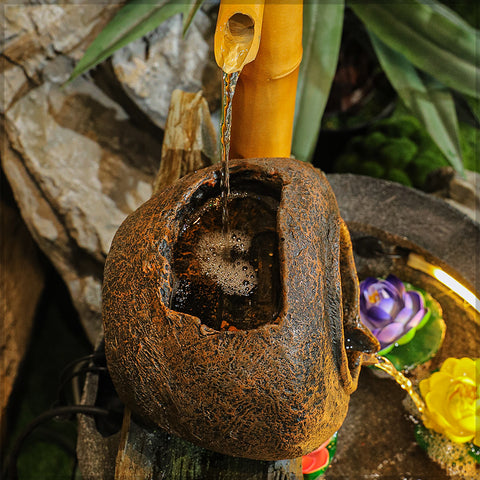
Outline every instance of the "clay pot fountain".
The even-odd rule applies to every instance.
[[[358,320],[358,288],[348,232],[339,214],[336,202],[325,176],[307,164],[287,159],[236,160],[231,166],[230,232],[222,233],[218,166],[205,169],[185,177],[153,198],[128,217],[117,232],[106,263],[103,293],[105,344],[109,370],[120,398],[141,418],[195,444],[229,455],[266,460],[296,458],[313,450],[339,429],[347,412],[349,396],[356,388],[362,354],[376,351],[379,345]]]

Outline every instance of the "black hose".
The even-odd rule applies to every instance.
[[[6,468],[2,477],[6,480],[18,480],[17,464],[17,460],[24,442],[28,437],[38,426],[51,419],[57,417],[67,417],[75,414],[98,415],[108,415],[109,411],[105,409],[93,406],[79,405],[74,405],[70,406],[64,406],[51,409],[42,413],[27,425],[21,433],[15,442],[11,452],[6,462]]]

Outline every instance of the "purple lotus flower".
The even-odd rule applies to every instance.
[[[394,343],[412,329],[417,327],[427,312],[422,295],[416,291],[407,291],[402,281],[393,275],[389,275],[385,280],[369,277],[360,283],[360,315],[362,323],[367,327],[380,342],[382,350]]]

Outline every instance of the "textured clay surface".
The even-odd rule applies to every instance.
[[[340,216],[334,195],[324,175],[309,165],[289,159],[256,159],[231,162],[231,184],[239,190],[244,185],[276,194],[279,200],[276,216],[278,245],[280,311],[276,318],[254,328],[223,330],[206,326],[198,317],[170,309],[175,281],[172,264],[174,248],[182,231],[206,203],[219,195],[219,166],[210,167],[185,177],[153,197],[127,218],[116,234],[106,263],[103,292],[103,310],[106,350],[109,369],[120,398],[140,417],[200,446],[229,455],[264,460],[295,458],[315,449],[341,426],[347,412],[349,395],[356,389],[362,351],[374,351],[378,345],[361,327],[358,318],[358,288],[348,232]]]

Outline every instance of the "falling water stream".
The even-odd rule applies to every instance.
[[[374,365],[375,367],[380,369],[385,372],[393,378],[400,386],[400,387],[406,391],[415,405],[421,415],[423,415],[425,408],[425,404],[423,400],[420,396],[415,390],[411,381],[402,373],[396,369],[389,359],[380,355],[376,354],[375,357],[377,361]]]
[[[223,72],[222,105],[221,142],[221,185],[222,207],[222,229],[225,235],[229,232],[228,198],[230,194],[229,167],[229,159],[231,132],[232,102],[240,71],[229,73]]]

